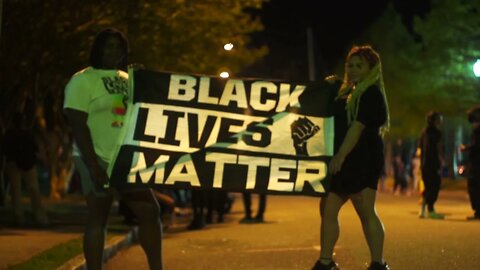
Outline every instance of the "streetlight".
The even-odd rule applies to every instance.
[[[224,50],[229,51],[233,49],[234,45],[232,43],[228,43],[224,45]]]
[[[223,78],[229,78],[230,74],[229,76],[229,72],[225,71],[224,71],[220,73],[220,77]]]
[[[223,47],[225,51],[231,51],[233,49],[234,45],[231,43],[225,43]],[[229,78],[230,76],[229,72],[224,70],[225,71],[221,71],[219,75],[222,78]]]
[[[476,59],[478,60],[474,63],[473,67],[473,71],[476,77],[480,77],[480,59]]]

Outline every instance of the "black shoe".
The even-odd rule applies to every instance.
[[[263,216],[256,216],[254,220],[255,223],[264,223],[264,219]]]
[[[327,265],[322,264],[319,259],[313,267],[312,270],[339,270],[338,264],[337,264],[333,261],[332,261]]]
[[[204,226],[205,228],[205,223],[201,221],[199,221],[195,220],[191,222],[187,227],[188,230],[198,230],[203,228]]]
[[[244,224],[249,224],[254,223],[254,219],[253,219],[250,217],[246,217],[242,218],[239,222],[239,223]]]
[[[390,270],[390,269],[386,262],[385,262],[382,264],[378,262],[372,262],[368,268],[366,269],[369,270]]]

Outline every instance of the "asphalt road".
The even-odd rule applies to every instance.
[[[225,224],[213,224],[200,231],[187,231],[183,225],[171,228],[165,234],[163,241],[163,251],[164,265],[166,270],[203,269],[290,269],[310,269],[319,255],[319,231],[318,198],[285,196],[268,196],[266,222],[262,224],[238,224],[243,215],[241,196],[237,196],[232,211],[227,217]],[[480,269],[480,222],[465,219],[471,212],[466,193],[462,191],[442,191],[436,207],[437,211],[446,215],[446,220],[418,219],[418,196],[398,196],[384,193],[378,195],[377,210],[386,228],[385,257],[392,269],[412,270],[419,269],[431,270]],[[337,244],[335,257],[342,269],[366,269],[366,263],[370,261],[368,249],[364,238],[359,220],[350,202],[343,207],[340,215],[341,229],[340,238]],[[135,245],[119,253],[107,263],[106,269],[148,269],[145,256],[139,246]],[[256,195],[252,204],[256,206]]]

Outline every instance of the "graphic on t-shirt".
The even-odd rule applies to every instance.
[[[126,79],[121,77],[116,76],[114,77],[102,77],[102,80],[104,84],[106,90],[111,94],[122,94],[125,96],[129,95],[128,94],[128,83]]]
[[[120,94],[115,94],[111,96],[113,97],[112,107],[112,112],[114,115],[114,120],[111,125],[113,126],[111,127],[122,127],[123,125],[123,120],[126,113],[127,105],[127,97]]]
[[[114,116],[114,119],[111,125],[113,127],[123,127],[123,120],[126,113],[128,96],[128,84],[126,79],[119,77],[102,77],[103,82],[106,90],[111,94],[112,98],[112,112]]]

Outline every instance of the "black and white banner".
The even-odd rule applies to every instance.
[[[109,169],[113,186],[123,189],[141,185],[163,188],[194,189],[220,189],[233,192],[249,192],[273,194],[290,194],[323,196],[328,188],[329,176],[327,172],[328,162],[333,153],[333,120],[329,106],[332,94],[328,84],[304,84],[254,79],[225,79],[198,75],[166,73],[141,70],[130,72],[130,91],[133,95],[133,100],[128,107],[122,138],[116,156]]]

